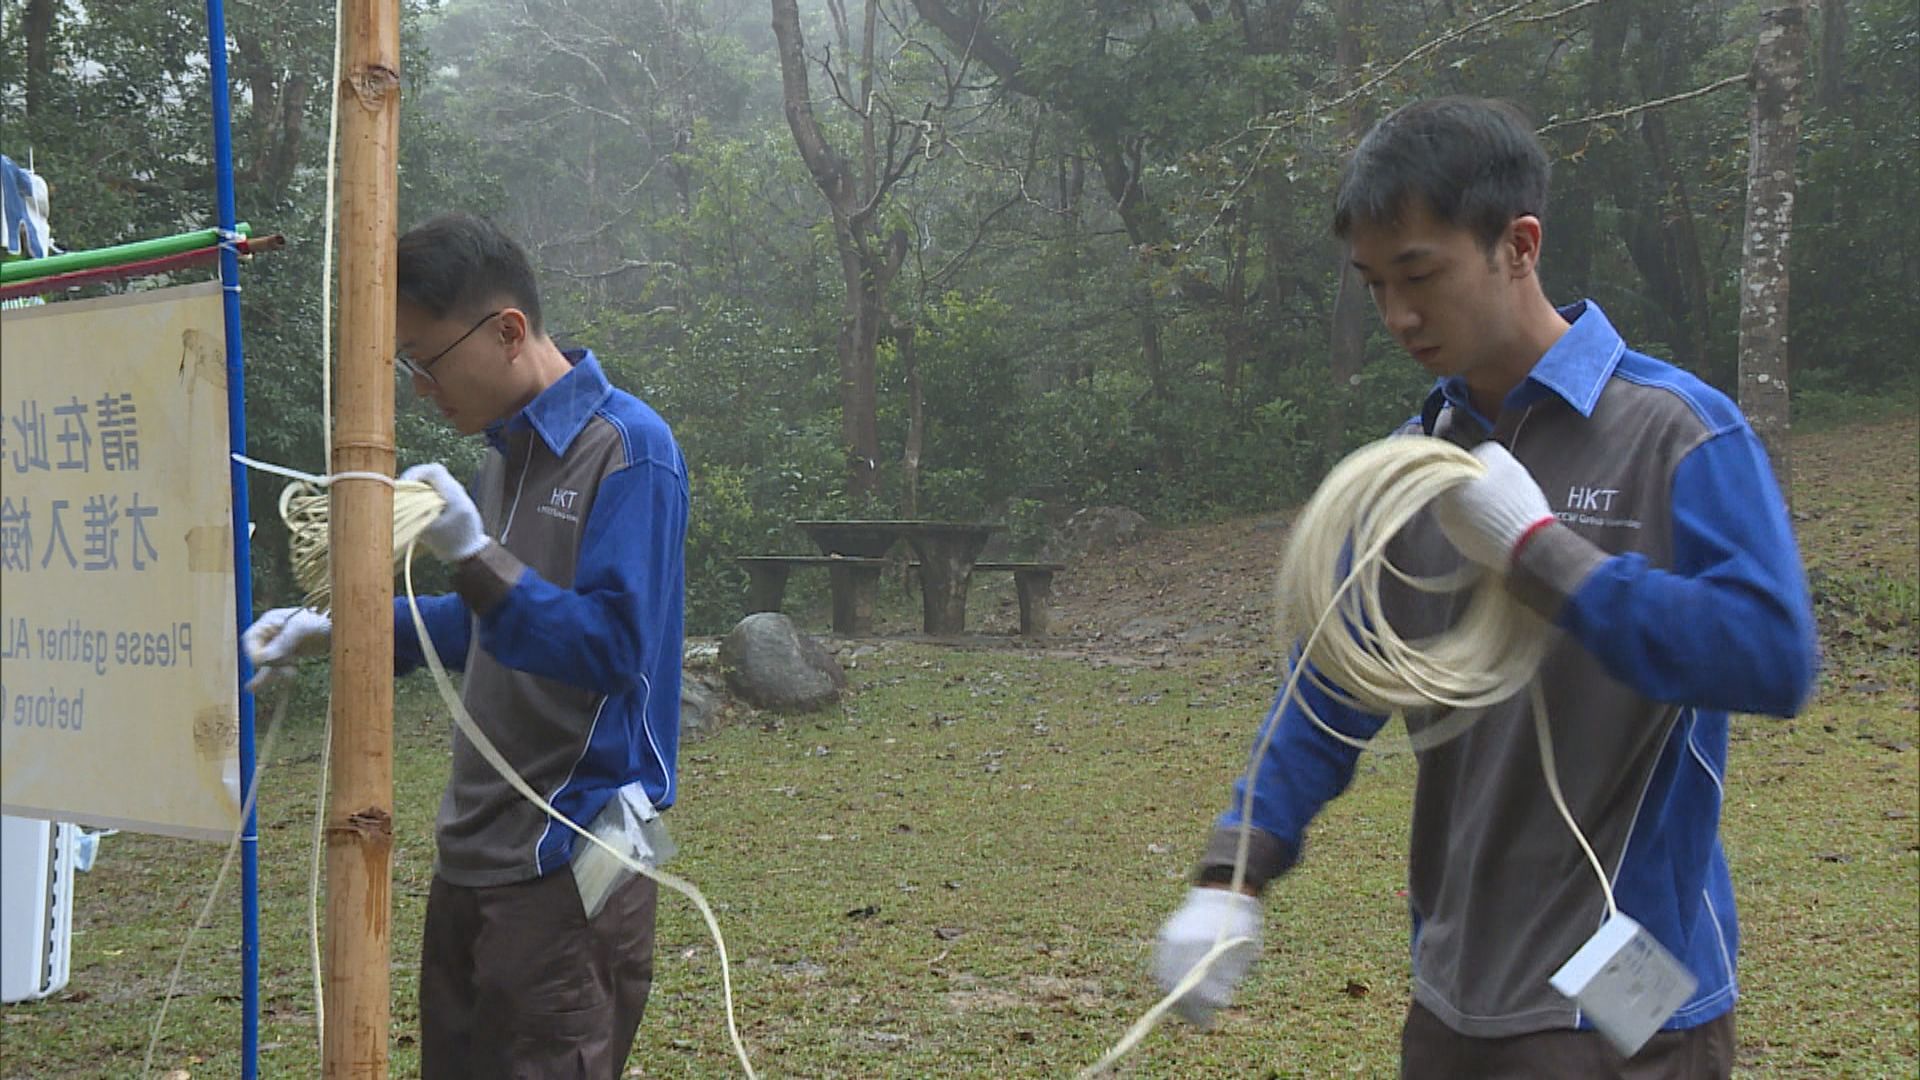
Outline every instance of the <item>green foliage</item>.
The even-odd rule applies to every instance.
[[[1809,365],[1808,369],[1797,374],[1791,388],[1793,423],[1796,430],[1820,431],[1914,415],[1920,408],[1920,373],[1909,369],[1892,376],[1879,385],[1864,383],[1849,371],[1836,367]]]
[[[764,515],[756,512],[743,469],[716,464],[701,469],[691,475],[690,512],[685,558],[689,586],[685,619],[691,633],[716,633],[738,620],[745,594],[746,576],[733,557],[740,554],[761,553],[771,533]]]
[[[740,586],[732,554],[808,549],[786,523],[799,516],[903,512],[911,398],[900,340],[910,331],[925,413],[916,512],[1036,523],[1093,503],[1123,503],[1168,520],[1259,510],[1303,498],[1338,453],[1393,428],[1416,408],[1425,378],[1378,334],[1358,385],[1334,386],[1327,374],[1339,248],[1326,236],[1329,196],[1355,125],[1416,97],[1455,92],[1508,96],[1545,124],[1556,169],[1542,273],[1555,300],[1595,297],[1633,344],[1731,387],[1736,358],[1748,95],[1736,86],[1617,120],[1566,121],[1685,92],[1747,67],[1758,22],[1753,6],[1637,0],[1504,15],[1484,5],[1366,5],[1361,24],[1341,26],[1342,5],[1017,1],[988,8],[980,27],[1018,63],[1011,82],[901,7],[882,19],[871,100],[879,148],[925,155],[873,210],[873,224],[913,238],[885,304],[893,320],[878,363],[881,490],[858,505],[846,495],[837,352],[846,286],[822,199],[793,145],[766,12],[706,2],[635,7],[620,0],[412,0],[405,6],[401,224],[450,208],[491,212],[527,241],[540,268],[551,328],[566,344],[592,346],[616,379],[659,408],[686,447],[700,509],[691,590],[700,627],[719,626]],[[1795,407],[1805,423],[1838,423],[1912,397],[1901,306],[1920,274],[1920,220],[1906,205],[1919,163],[1920,14],[1901,0],[1855,0],[1837,104],[1806,110],[1791,303]],[[69,247],[90,247],[204,224],[211,212],[201,15],[191,5],[56,3],[44,77],[30,80],[24,47],[0,53],[0,118],[8,146],[53,182],[55,232]],[[321,461],[319,258],[332,8],[303,1],[234,7],[232,22],[240,215],[292,242],[244,271],[251,451],[313,470]],[[479,451],[402,395],[396,428],[402,463],[438,458],[469,472]],[[810,6],[801,15],[812,55],[855,56],[865,10]],[[843,153],[858,147],[847,102],[865,91],[814,70],[813,103]],[[276,523],[260,513],[260,593],[286,592]],[[26,0],[0,0],[6,26],[25,33]],[[1363,69],[1337,69],[1343,37]],[[253,498],[267,504],[279,483],[260,481]]]
[[[609,316],[604,328],[608,342],[658,340],[651,345],[595,346],[614,381],[642,396],[672,424],[689,466],[692,503],[687,554],[689,631],[700,633],[720,632],[741,616],[745,576],[733,560],[737,555],[806,551],[805,538],[785,529],[790,520],[831,515],[845,509],[842,467],[833,415],[821,406],[833,395],[828,365],[820,350],[769,324],[747,309],[715,303],[678,328],[680,336],[668,340],[656,325]]]
[[[1914,122],[1920,95],[1920,7],[1896,0],[1852,4],[1853,31],[1842,107],[1810,112],[1805,122],[1799,197],[1796,203],[1790,316],[1796,378],[1804,389],[1811,373],[1820,386],[1845,387],[1866,395],[1903,380],[1911,387],[1913,369],[1909,350],[1889,339],[1888,330],[1905,323],[1915,281],[1920,281],[1920,216],[1912,211],[1913,178],[1920,173],[1920,127]],[[1878,98],[1890,107],[1869,107]]]

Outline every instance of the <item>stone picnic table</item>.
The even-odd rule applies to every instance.
[[[1004,527],[996,524],[951,522],[923,520],[816,520],[794,522],[795,526],[808,534],[824,555],[858,558],[882,558],[902,538],[908,543],[917,558],[923,602],[923,628],[929,635],[959,635],[964,629],[967,594],[974,564],[992,534]]]

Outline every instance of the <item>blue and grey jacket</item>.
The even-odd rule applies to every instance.
[[[1809,597],[1789,521],[1763,447],[1732,401],[1683,371],[1629,350],[1597,306],[1587,302],[1562,311],[1572,326],[1507,398],[1494,422],[1475,415],[1461,380],[1444,380],[1431,392],[1417,429],[1467,443],[1496,438],[1530,469],[1560,518],[1522,548],[1508,587],[1562,633],[1541,670],[1561,784],[1573,814],[1604,864],[1620,908],[1650,930],[1698,979],[1697,993],[1667,1023],[1679,1029],[1711,1021],[1734,1006],[1738,929],[1731,882],[1719,835],[1730,713],[1795,714],[1815,679],[1816,643]],[[1457,1032],[1486,1038],[1585,1025],[1574,1004],[1549,987],[1548,978],[1599,927],[1604,894],[1547,793],[1528,701],[1523,696],[1488,710],[1460,737],[1419,753],[1409,865],[1414,997]],[[1265,722],[1279,727],[1256,772],[1250,881],[1262,886],[1295,864],[1308,823],[1351,782],[1358,752],[1324,735],[1293,705],[1276,701]],[[1414,573],[1446,573],[1459,559],[1425,513],[1390,546],[1391,558]],[[1391,619],[1404,636],[1435,632],[1451,622],[1450,600],[1406,592],[1389,598]],[[1303,678],[1301,688],[1320,717],[1348,734],[1370,738],[1385,720],[1344,706]],[[1202,857],[1202,873],[1214,877],[1233,863],[1245,778]],[[1408,716],[1412,732],[1438,717]]]
[[[638,781],[653,806],[664,809],[675,800],[684,606],[684,549],[689,503],[687,468],[666,423],[642,401],[611,386],[590,351],[567,353],[575,366],[517,414],[487,431],[490,452],[471,490],[493,544],[454,569],[455,593],[419,600],[435,649],[451,668],[465,668],[463,700],[468,712],[530,785],[574,821],[588,825],[622,786]],[[577,837],[513,791],[456,729],[452,769],[438,815],[436,873],[455,885],[486,886],[531,879],[568,866]],[[404,597],[395,606],[396,662],[402,672],[424,660]]]

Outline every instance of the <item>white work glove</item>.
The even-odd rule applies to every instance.
[[[256,670],[246,689],[257,694],[272,686],[291,680],[301,659],[326,654],[330,645],[331,623],[329,617],[310,609],[289,607],[270,610],[254,621],[242,635],[242,647]]]
[[[1175,1003],[1175,1010],[1197,1027],[1207,1028],[1215,1011],[1227,1006],[1259,954],[1263,910],[1257,898],[1227,888],[1193,887],[1182,907],[1170,916],[1159,932],[1154,959],[1154,977],[1164,991],[1171,992],[1218,942],[1234,938],[1249,938],[1218,956],[1195,985]]]
[[[1437,520],[1448,539],[1461,554],[1476,563],[1503,574],[1508,570],[1518,545],[1543,522],[1557,520],[1545,496],[1527,469],[1501,444],[1489,441],[1477,446],[1471,453],[1487,467],[1485,475],[1442,494],[1433,504]]]
[[[438,558],[449,563],[457,563],[478,554],[491,542],[484,531],[478,510],[463,486],[455,480],[442,463],[428,463],[409,468],[401,475],[400,480],[426,483],[445,499],[445,508],[421,533],[420,539]]]

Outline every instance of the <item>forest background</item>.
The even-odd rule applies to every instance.
[[[1732,393],[1737,377],[1752,66],[1763,7],[1747,0],[1212,0],[1008,0],[404,0],[401,221],[455,208],[493,215],[527,243],[542,277],[549,328],[564,345],[585,345],[674,425],[690,463],[689,630],[717,633],[743,612],[738,554],[806,550],[791,520],[847,515],[999,520],[1015,553],[1032,555],[1063,516],[1085,505],[1123,504],[1163,522],[1204,520],[1297,504],[1340,454],[1389,430],[1413,410],[1426,380],[1385,335],[1327,228],[1338,164],[1370,122],[1408,100],[1450,92],[1507,97],[1534,117],[1556,164],[1542,272],[1554,300],[1596,299],[1635,348],[1670,359]],[[1792,402],[1796,423],[1822,425],[1912,406],[1920,392],[1901,315],[1919,278],[1920,9],[1907,0],[1824,0],[1809,15],[1791,255]],[[50,180],[55,237],[69,250],[98,247],[211,224],[205,41],[199,6],[150,0],[1,0],[0,127],[8,153]],[[322,471],[320,331],[332,3],[230,0],[239,216],[292,242],[245,271],[250,453]],[[479,455],[423,408],[402,404],[401,463],[441,459],[468,471]],[[292,595],[276,522],[261,520],[256,592],[268,601]]]

